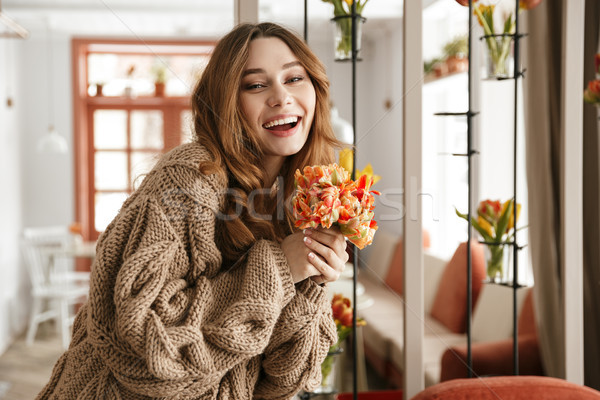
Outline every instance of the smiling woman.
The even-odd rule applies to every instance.
[[[286,44],[278,38],[259,38],[250,43],[250,56],[247,63],[248,67],[243,74],[240,102],[244,114],[257,134],[265,154],[264,164],[267,174],[267,182],[273,182],[282,166],[286,156],[295,154],[304,146],[312,124],[316,98],[314,87],[306,71]]]
[[[105,398],[161,398],[262,399],[289,398],[301,390],[313,390],[320,382],[320,365],[337,336],[324,283],[337,280],[347,261],[346,243],[339,229],[310,229],[298,232],[290,222],[291,213],[281,207],[294,188],[293,172],[305,165],[332,163],[334,139],[329,120],[328,83],[322,64],[299,38],[278,25],[265,23],[256,25],[240,25],[219,41],[192,97],[195,141],[178,147],[161,158],[100,237],[91,280],[89,301],[81,307],[74,325],[71,347],[57,362],[51,380],[37,398],[43,399]],[[284,183],[273,186],[276,176]]]

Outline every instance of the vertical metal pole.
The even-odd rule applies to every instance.
[[[352,47],[352,117],[353,139],[353,159],[352,178],[356,179],[355,173],[356,169],[356,146],[357,142],[356,115],[356,72],[357,52],[356,21],[357,23],[356,4],[353,0],[351,9]],[[353,400],[358,400],[357,376],[358,372],[357,367],[357,352],[358,348],[357,343],[356,325],[357,319],[357,293],[356,293],[358,269],[358,247],[354,245],[353,250],[353,298],[352,302],[353,306],[353,333],[352,338],[353,360],[353,379],[352,383],[353,391]]]
[[[308,8],[307,4],[308,0],[304,0],[304,39],[305,43],[308,43]]]
[[[508,244],[513,248],[513,345],[513,365],[514,375],[519,375],[518,350],[518,320],[517,315],[518,311],[517,302],[518,276],[518,252],[516,228],[517,222],[517,151],[518,129],[518,83],[521,76],[520,65],[520,56],[519,15],[519,0],[515,0],[515,31],[513,39],[514,49],[514,65],[513,69],[514,91],[514,98],[513,153],[513,230],[514,232],[512,244]]]
[[[467,178],[468,190],[468,205],[467,210],[468,222],[467,227],[468,231],[467,242],[467,301],[467,319],[466,323],[467,345],[467,355],[468,377],[472,378],[472,348],[471,331],[472,309],[472,257],[471,248],[472,230],[471,226],[472,204],[472,157],[473,153],[472,134],[472,101],[471,97],[472,87],[472,81],[471,77],[472,71],[472,50],[471,52],[472,18],[473,13],[472,6],[472,0],[469,0],[469,10],[468,23],[469,27],[468,52],[468,100],[467,123],[467,150],[468,174]]]

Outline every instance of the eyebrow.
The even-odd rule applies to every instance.
[[[265,69],[260,68],[257,68],[253,69],[248,69],[243,72],[242,77],[244,77],[248,75],[255,74],[266,73]],[[282,66],[282,69],[288,69],[297,66],[301,66],[301,63],[298,61],[293,61],[288,63],[287,63]]]

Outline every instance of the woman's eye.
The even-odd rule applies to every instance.
[[[288,80],[288,82],[293,83],[301,81],[305,78],[301,76],[295,76],[297,77],[293,77]]]
[[[265,87],[265,85],[261,83],[251,83],[253,84],[248,84],[245,86],[246,90],[260,89],[261,88]]]

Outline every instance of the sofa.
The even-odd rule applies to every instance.
[[[402,388],[403,384],[404,359],[403,338],[404,307],[402,295],[403,253],[402,238],[398,235],[380,230],[368,251],[360,252],[358,281],[364,288],[366,294],[374,301],[370,307],[358,310],[358,315],[368,323],[363,328],[364,354],[369,366],[389,382],[390,387]],[[423,343],[424,380],[427,387],[440,382],[442,370],[442,358],[448,349],[466,346],[466,270],[467,248],[466,243],[461,243],[450,260],[445,260],[431,254],[427,249],[429,241],[428,235],[424,231],[424,329],[425,335]],[[485,277],[485,260],[483,246],[473,240],[471,247],[472,253],[472,333],[473,343],[485,343],[508,339],[512,333],[512,292],[510,288],[498,285],[483,284]],[[518,303],[520,309],[528,289],[518,291]],[[449,368],[453,368],[452,360],[448,360]]]
[[[494,334],[485,335],[486,340],[482,340],[480,332],[482,328],[474,325],[473,334],[474,341],[471,348],[472,366],[472,376],[487,376],[510,375],[514,374],[513,347],[512,326],[507,328],[505,323],[502,333],[495,325],[489,325],[495,330]],[[545,375],[541,359],[536,325],[534,316],[533,299],[533,290],[526,290],[525,299],[519,314],[517,335],[519,370],[519,375]],[[446,350],[442,356],[440,381],[444,381],[462,378],[468,378],[469,374],[466,366],[467,354],[467,347],[465,343],[457,346],[453,346]],[[482,306],[484,301],[494,303],[494,299],[482,298]],[[502,300],[499,296],[498,301]]]
[[[532,399],[541,400],[600,400],[600,392],[588,387],[557,378],[538,376],[499,376],[474,379],[458,379],[437,384],[426,389],[412,398],[412,400],[466,400],[470,399],[483,400],[528,400]]]

